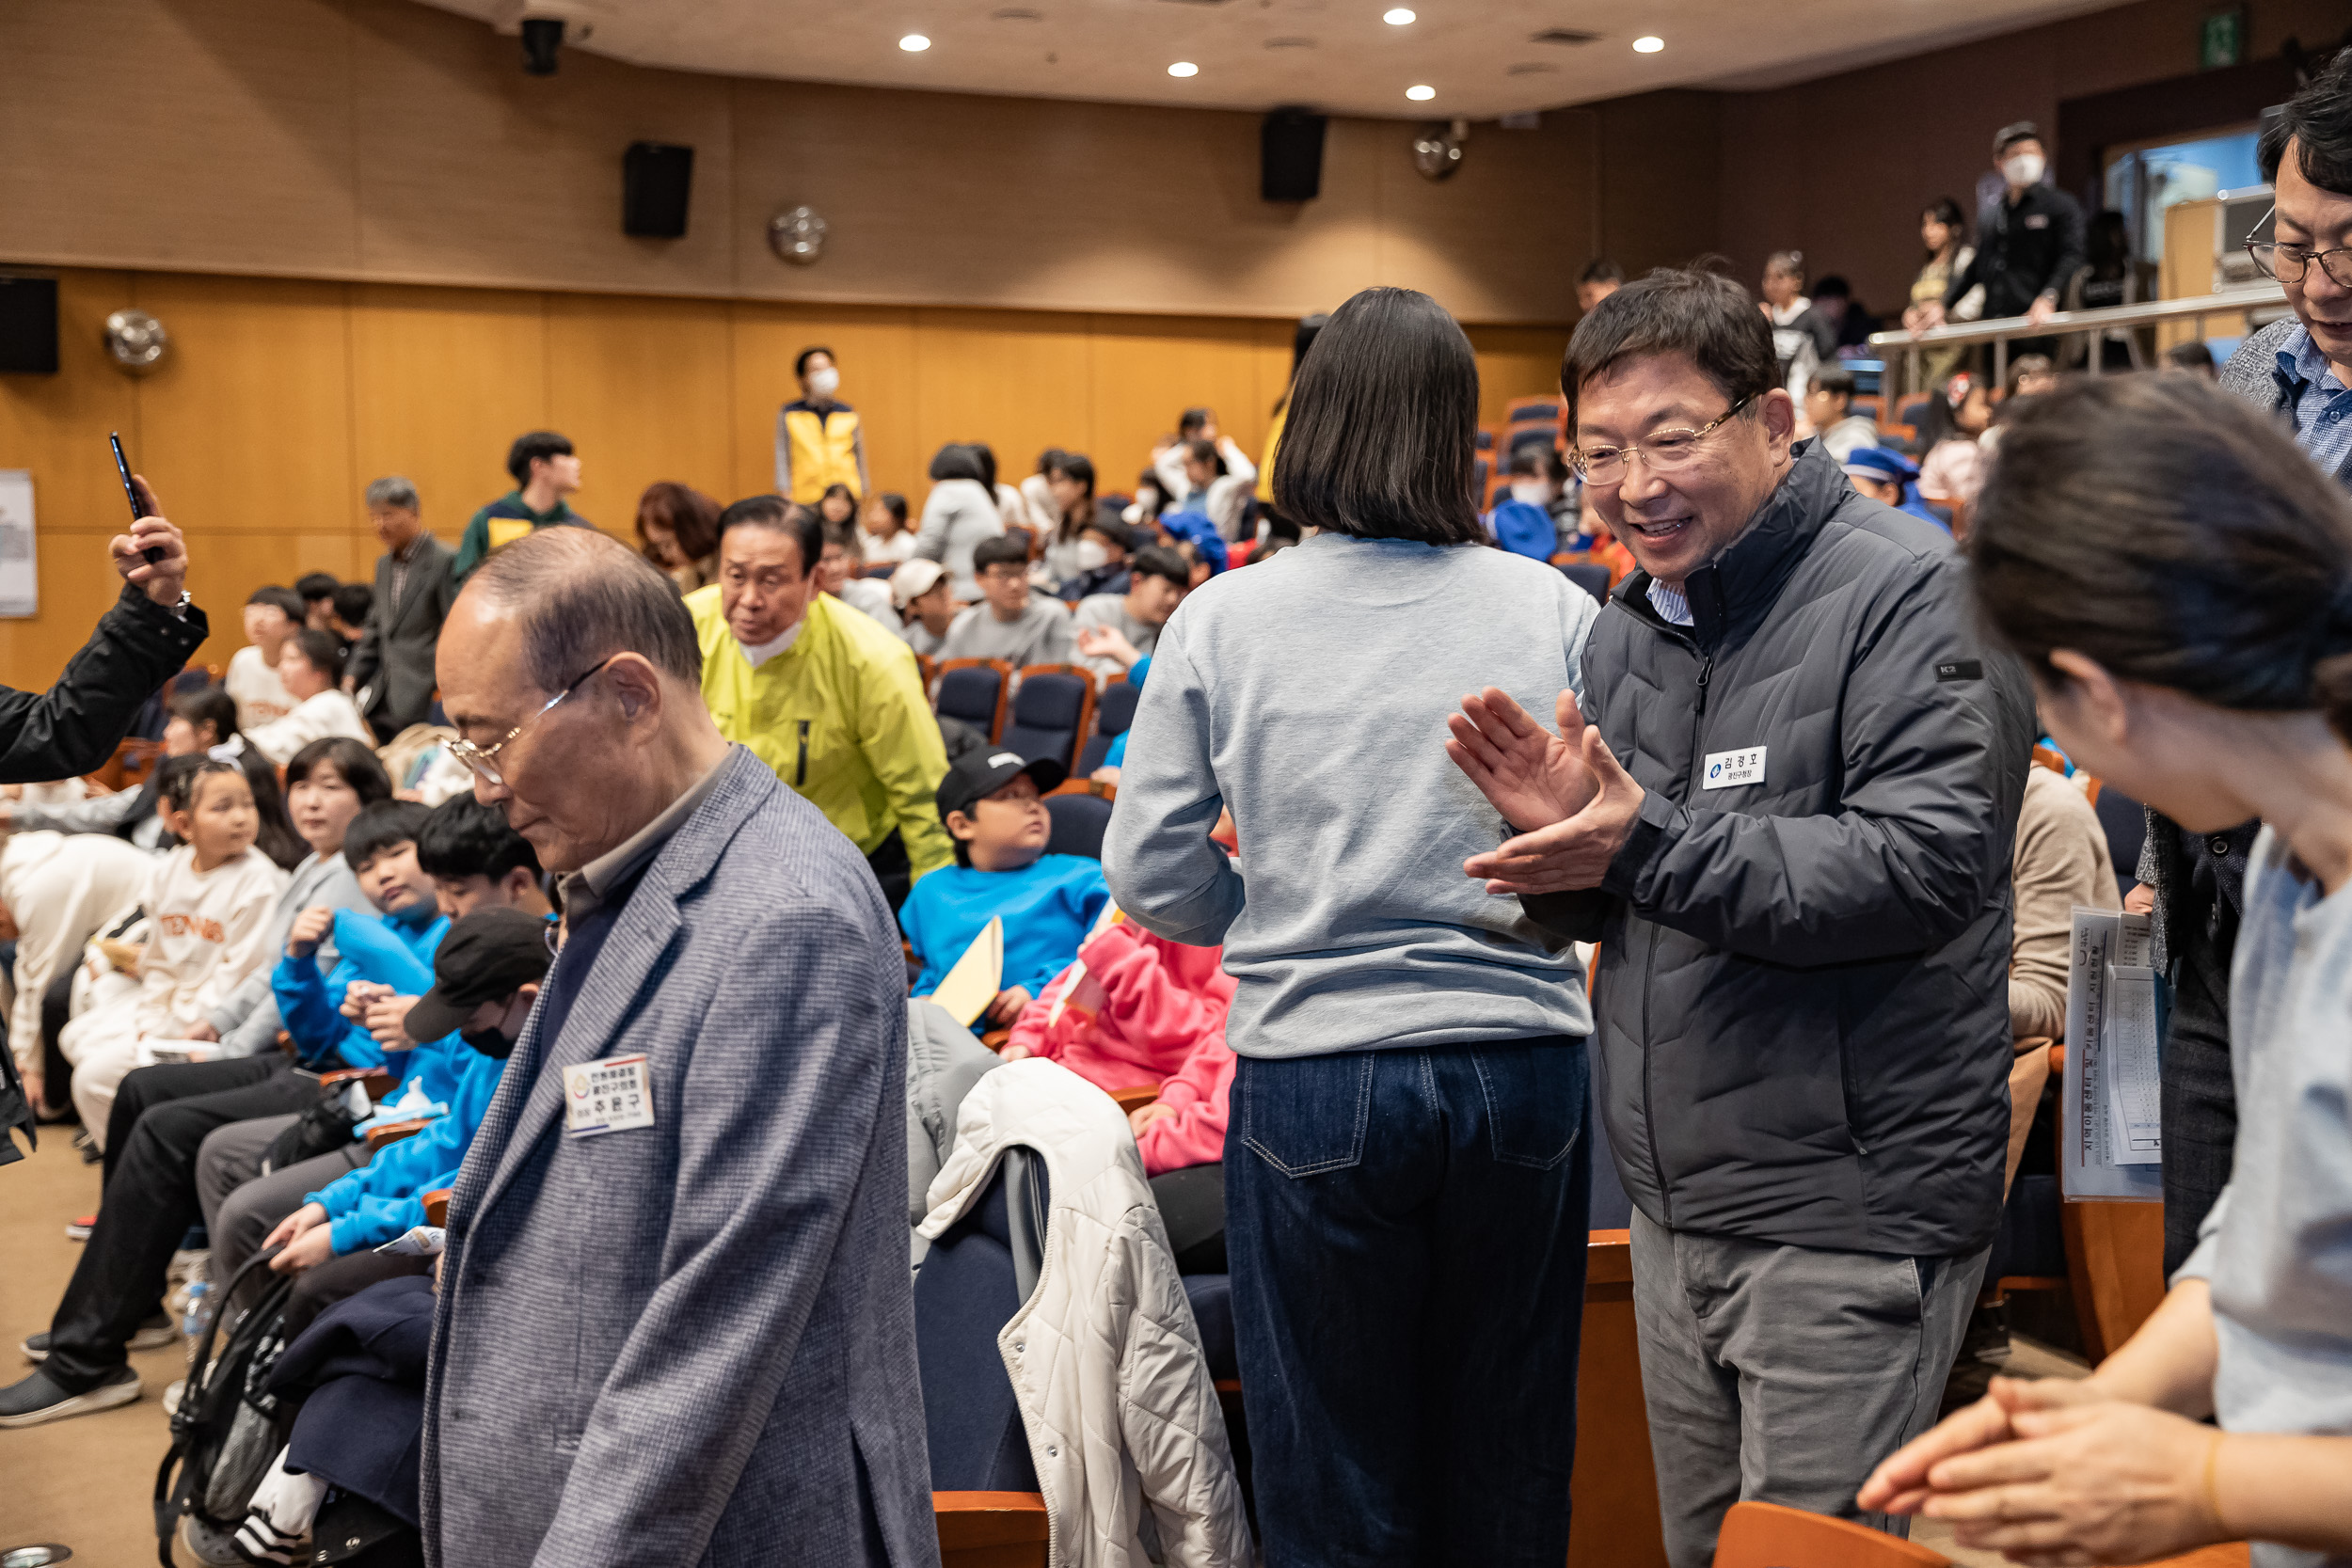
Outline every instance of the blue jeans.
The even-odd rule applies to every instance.
[[[1240,1370],[1262,1541],[1269,1568],[1444,1563],[1558,1568],[1566,1553],[1589,1194],[1586,1051],[1580,1037],[1551,1037],[1446,1048],[1382,1050],[1280,1059],[1241,1057],[1232,1086],[1226,1159],[1228,1241]]]

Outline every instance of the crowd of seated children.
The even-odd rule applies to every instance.
[[[1230,514],[1238,519],[1240,502],[1249,495],[1259,474],[1256,466],[1231,436],[1220,433],[1213,408],[1189,406],[1181,413],[1174,440],[1156,443],[1152,453],[1152,472],[1163,499],[1159,514],[1190,506],[1195,512],[1218,521]],[[1240,481],[1212,498],[1205,493],[1220,479]],[[1223,536],[1230,539],[1237,535],[1227,531]]]
[[[1079,600],[1072,615],[1077,660],[1104,681],[1120,680],[1137,661],[1151,657],[1161,630],[1190,588],[1189,570],[1181,557],[1166,546],[1151,546],[1139,550],[1133,559],[1127,585],[1122,591],[1099,593]]]
[[[939,813],[954,844],[956,863],[920,878],[900,911],[900,923],[921,970],[912,994],[931,994],[993,918],[1003,921],[1003,958],[1001,990],[983,1015],[991,1025],[1007,1026],[1075,956],[1080,943],[1110,900],[1099,861],[1044,853],[1052,827],[1041,795],[1061,784],[1066,770],[1050,757],[1027,761],[1009,752],[982,748],[951,764],[936,793]]]
[[[64,1097],[72,1068],[60,1060],[53,1085],[41,1015],[53,983],[62,978],[68,987],[88,940],[120,911],[133,905],[151,877],[154,861],[150,853],[104,834],[66,835],[52,832],[18,832],[0,841],[0,940],[14,943],[8,1041],[27,1100],[40,1122],[70,1119],[72,1110],[50,1102],[49,1090]]]
[[[882,492],[867,497],[860,515],[862,536],[861,556],[866,565],[896,566],[912,559],[917,536],[908,526],[908,505],[904,496],[895,492]]]
[[[981,602],[964,608],[953,620],[936,656],[942,659],[986,658],[1005,659],[1017,668],[1033,664],[1071,662],[1073,654],[1070,611],[1060,601],[1030,591],[1027,536],[999,534],[979,542],[971,558]]]
[[[235,761],[193,754],[160,763],[162,809],[179,846],[156,861],[139,900],[149,932],[143,949],[115,965],[134,984],[71,1020],[59,1035],[59,1049],[72,1067],[72,1099],[86,1127],[101,1141],[118,1084],[135,1067],[209,1053],[209,1048],[189,1046],[190,1034],[218,1003],[264,962],[270,909],[288,879],[285,872],[255,847],[261,819],[246,773]]]
[[[238,729],[248,731],[282,718],[293,711],[296,701],[286,691],[276,668],[286,641],[305,625],[304,602],[290,589],[273,585],[254,590],[244,608],[242,621],[247,645],[232,655],[226,674],[226,689],[236,708]]]
[[[857,526],[846,518],[840,521],[821,520],[822,547],[818,568],[818,588],[867,615],[893,632],[901,631],[901,621],[895,607],[890,587],[884,580],[854,576],[859,546]]]
[[[1085,941],[1073,960],[1021,1012],[1000,1054],[1007,1061],[1032,1056],[1056,1061],[1109,1092],[1152,1085],[1159,1098],[1130,1115],[1147,1176],[1221,1162],[1234,1058],[1223,1033],[1235,984],[1221,969],[1221,948],[1184,947],[1117,918]]]
[[[122,838],[143,849],[167,848],[167,830],[155,807],[157,785],[152,768],[136,787],[110,792],[86,781],[82,799],[68,802],[46,803],[22,800],[0,801],[0,816],[13,832],[49,831],[66,833],[103,833]],[[179,756],[227,746],[234,755],[246,746],[237,726],[235,705],[222,687],[208,686],[174,693],[167,700],[163,747],[166,756]]]
[[[247,731],[248,743],[273,764],[282,765],[312,740],[341,735],[373,744],[373,739],[350,695],[341,689],[343,652],[332,633],[306,627],[293,634],[282,646],[277,664],[278,677],[296,705],[284,717]]]
[[[434,972],[421,965],[410,971],[395,957],[378,970],[400,979],[353,979],[338,1009],[356,1027],[364,1028],[405,1082],[388,1105],[414,1097],[416,1113],[387,1109],[380,1116],[428,1122],[425,1131],[385,1150],[408,1149],[393,1166],[347,1139],[324,1154],[260,1171],[254,1150],[275,1146],[284,1125],[224,1129],[209,1136],[198,1162],[216,1277],[226,1279],[259,1247],[291,1243],[293,1236],[271,1233],[292,1212],[314,1200],[341,1228],[289,1248],[272,1266],[290,1273],[389,1239],[421,1221],[421,1194],[451,1183],[501,1071],[492,1057],[415,1015],[412,1006]],[[434,809],[418,830],[412,854],[451,936],[464,917],[484,909],[508,910],[530,922],[544,953],[552,911],[540,886],[540,868],[530,844],[507,825],[501,810],[461,795]],[[446,934],[428,957],[435,964],[451,937]]]
[[[1134,553],[1152,541],[1106,509],[1099,509],[1079,527],[1076,546],[1070,557],[1078,569],[1057,583],[1054,592],[1063,602],[1073,604],[1098,594],[1122,594],[1129,584]]]
[[[946,634],[960,611],[951,595],[951,587],[943,566],[930,561],[911,561],[897,567],[888,581],[894,608],[900,620],[900,635],[918,655],[939,657]]]

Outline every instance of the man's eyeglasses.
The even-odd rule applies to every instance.
[[[1570,458],[1585,483],[1605,486],[1620,484],[1626,476],[1629,457],[1637,452],[1653,474],[1666,473],[1684,468],[1696,458],[1700,442],[1740,412],[1755,394],[1740,398],[1717,419],[1696,429],[1681,428],[1660,431],[1643,442],[1626,448],[1603,447],[1575,450]]]
[[[503,786],[505,783],[496,759],[502,751],[528,728],[564,701],[590,678],[603,670],[619,654],[608,657],[575,678],[539,709],[509,731],[499,742],[484,749],[463,738],[449,742],[449,752],[489,784]]]
[[[2352,248],[2341,247],[2321,251],[2275,242],[2249,241],[2245,247],[2258,268],[2265,274],[2283,283],[2300,283],[2304,278],[2310,265],[2316,262],[2329,279],[2341,288],[2352,288]]]

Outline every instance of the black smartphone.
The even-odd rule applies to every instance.
[[[110,432],[110,443],[115,463],[129,503],[132,517],[135,522],[148,515],[129,468],[119,434]],[[161,546],[150,546],[142,552],[144,559],[151,563],[160,562],[166,553]]]

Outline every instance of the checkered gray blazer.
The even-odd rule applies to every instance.
[[[894,921],[862,857],[827,820],[739,746],[708,798],[655,857],[596,958],[558,1039],[541,1039],[533,1014],[457,1180],[426,1391],[421,1497],[426,1561],[437,1568],[676,1564],[937,1564],[905,1238],[905,975]],[[562,1067],[635,1051],[649,1054],[656,1125],[578,1139],[563,1132]]]

